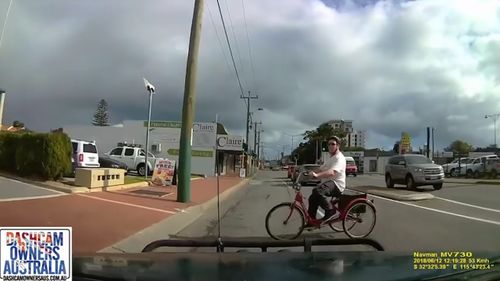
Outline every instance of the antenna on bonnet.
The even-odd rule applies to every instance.
[[[218,147],[217,138],[216,136],[215,149],[215,168],[216,174],[217,196],[217,221],[218,229],[217,248],[217,252],[222,252],[223,250],[223,245],[221,237],[221,232],[220,205],[220,198],[219,173],[218,152]],[[217,137],[218,118],[218,114],[216,114],[215,122],[216,124],[216,135]]]

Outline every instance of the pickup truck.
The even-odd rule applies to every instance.
[[[472,159],[472,161],[467,164],[466,165],[461,167],[460,175],[461,173],[461,175],[465,174],[467,178],[468,177],[478,178],[485,174],[488,171],[484,170],[486,169],[485,163],[486,165],[487,160],[494,159],[498,159],[498,155],[486,155],[488,156],[484,156]]]
[[[140,176],[144,176],[146,172],[145,159],[145,150],[139,147],[124,146],[120,146],[122,147],[117,147],[106,153],[105,154],[110,158],[122,162],[126,164],[129,170],[136,171]],[[156,158],[152,153],[148,153],[148,174],[152,174]]]

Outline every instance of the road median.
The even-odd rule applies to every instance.
[[[364,192],[370,194],[400,201],[416,201],[432,199],[434,198],[434,195],[424,191],[412,191],[395,189],[391,189],[373,186],[357,186],[355,187],[349,187],[349,189],[355,190],[360,192]]]

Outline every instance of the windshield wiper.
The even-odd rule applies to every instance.
[[[163,247],[192,247],[196,248],[201,247],[215,247],[218,252],[224,252],[224,248],[259,248],[266,253],[268,248],[304,247],[304,252],[311,252],[312,246],[330,246],[353,245],[367,245],[372,247],[378,251],[384,251],[384,248],[377,241],[370,239],[337,239],[315,238],[305,238],[302,240],[281,240],[259,239],[223,239],[219,237],[216,239],[184,239],[180,240],[176,239],[167,239],[154,241],[148,244],[141,252],[151,252],[156,249]]]

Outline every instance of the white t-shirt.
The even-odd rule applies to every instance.
[[[322,183],[329,180],[333,180],[336,184],[341,192],[343,192],[345,188],[346,184],[346,176],[345,172],[346,168],[346,160],[342,152],[338,151],[335,155],[329,157],[325,162],[320,168],[321,171],[334,170],[335,172],[335,176],[330,177],[322,179]]]

